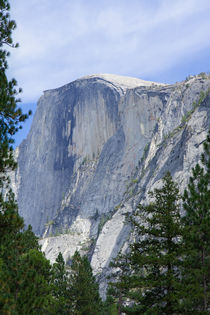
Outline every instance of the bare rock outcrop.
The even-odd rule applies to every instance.
[[[59,251],[63,253],[66,260],[77,249],[89,254],[94,271],[101,280],[101,293],[105,291],[105,276],[108,271],[110,261],[119,251],[128,239],[130,230],[124,223],[124,213],[131,211],[140,203],[146,201],[148,191],[159,185],[161,179],[168,170],[179,184],[181,192],[186,185],[192,167],[199,159],[203,143],[210,125],[210,77],[194,76],[187,81],[170,85],[144,81],[139,79],[110,75],[92,75],[77,80],[57,89],[45,91],[39,102],[29,135],[19,147],[18,160],[19,167],[14,177],[13,183],[16,187],[19,209],[27,224],[32,224],[34,231],[43,238],[40,242],[48,258],[54,261]]]

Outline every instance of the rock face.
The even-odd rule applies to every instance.
[[[116,256],[129,237],[129,227],[124,224],[124,213],[133,210],[138,203],[146,201],[148,191],[159,185],[161,179],[168,170],[178,182],[181,192],[185,186],[189,177],[191,168],[199,159],[203,143],[210,125],[210,78],[197,76],[191,78],[187,81],[170,85],[155,83],[132,78],[110,75],[94,75],[82,78],[57,89],[46,91],[39,101],[31,129],[27,139],[23,141],[18,150],[18,159],[19,167],[14,178],[20,212],[27,224],[31,223],[36,234],[44,236],[41,243],[48,258],[54,261],[59,251],[63,253],[65,259],[72,255],[76,248],[88,254],[95,272],[101,280],[101,293],[105,290],[105,276],[111,259]]]

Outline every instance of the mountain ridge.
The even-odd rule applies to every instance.
[[[88,254],[95,273],[100,281],[100,289],[103,296],[106,288],[106,276],[109,271],[109,263],[126,244],[131,230],[124,223],[124,212],[131,212],[141,202],[148,202],[148,191],[159,185],[161,179],[168,170],[179,184],[180,190],[184,189],[190,174],[191,167],[199,160],[203,142],[210,125],[210,77],[195,76],[186,81],[172,85],[150,84],[146,86],[139,85],[131,88],[121,88],[110,83],[97,75],[93,75],[72,82],[60,88],[49,90],[40,98],[29,135],[19,148],[18,162],[19,166],[13,178],[13,184],[16,188],[20,214],[24,217],[26,224],[31,223],[36,233],[45,238],[39,241],[48,258],[53,262],[61,250],[66,261],[76,249]]]
[[[91,79],[97,79],[112,83],[113,84],[117,87],[124,87],[124,89],[134,88],[140,86],[163,85],[162,86],[167,85],[169,84],[152,81],[143,80],[138,78],[120,75],[103,73],[99,74],[94,74],[83,76],[69,83],[57,88],[45,90],[44,93],[52,91],[55,91],[61,88],[63,88],[69,85],[69,84]]]

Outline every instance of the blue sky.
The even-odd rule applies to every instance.
[[[9,63],[9,76],[17,79],[19,86],[23,88],[22,101],[23,108],[35,110],[36,103],[44,90],[58,87],[85,75],[99,73],[111,73],[136,77],[147,80],[170,83],[183,80],[190,74],[210,71],[210,0],[204,0],[57,0],[11,0],[11,15],[16,21],[18,26],[13,37],[20,43],[20,47],[12,51]],[[15,139],[17,145],[26,135],[30,126],[31,119]]]

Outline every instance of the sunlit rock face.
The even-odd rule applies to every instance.
[[[16,190],[20,212],[27,224],[32,224],[35,233],[44,237],[41,242],[48,258],[54,261],[60,250],[68,260],[76,248],[89,255],[94,271],[99,276],[102,295],[106,286],[105,276],[108,271],[110,261],[126,243],[131,229],[124,224],[124,214],[133,210],[140,202],[146,202],[148,191],[159,185],[162,177],[169,170],[177,181],[182,192],[188,180],[191,168],[199,159],[203,143],[210,125],[210,98],[207,92],[210,87],[210,79],[197,76],[188,81],[169,85],[145,81],[133,78],[111,75],[92,75],[77,80],[57,89],[46,91],[39,101],[31,129],[27,139],[22,142],[17,152],[19,167],[13,178],[13,185]]]
[[[146,90],[152,83],[136,79],[109,75],[85,77],[55,90],[45,91],[38,103],[37,109],[30,132],[26,140],[19,146],[19,168],[20,180],[18,194],[18,201],[21,214],[24,216],[26,224],[32,224],[34,231],[38,234],[42,234],[45,228],[45,224],[55,219],[59,220],[59,228],[63,225],[69,227],[78,215],[85,217],[100,215],[111,211],[115,205],[119,203],[125,191],[125,184],[132,170],[138,163],[141,156],[141,152],[151,136],[156,120],[151,119],[151,115],[159,116],[164,103],[162,99],[162,93],[145,94]],[[62,201],[66,199],[67,203],[64,212],[67,217],[67,224],[60,222],[61,218],[57,215],[61,208]],[[139,85],[139,90],[131,90]]]

